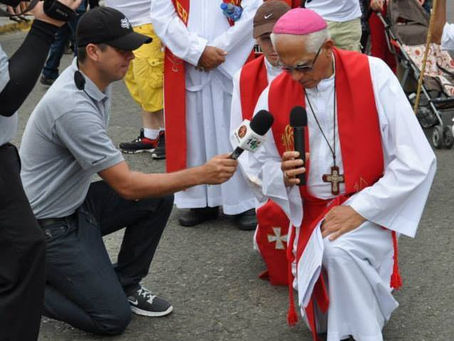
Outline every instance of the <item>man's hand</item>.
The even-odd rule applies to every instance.
[[[202,166],[201,165],[202,175],[201,183],[206,184],[219,184],[223,183],[231,178],[236,170],[238,163],[237,161],[229,158],[230,154],[222,154],[214,157]]]
[[[286,186],[298,185],[301,181],[296,177],[300,174],[304,174],[306,170],[303,166],[303,160],[299,158],[299,152],[295,151],[288,151],[283,154],[282,158],[281,169],[283,173],[284,177],[284,182]],[[306,161],[309,157],[309,153],[306,153]]]
[[[343,234],[351,231],[355,229],[363,223],[366,219],[356,212],[352,207],[348,206],[336,206],[329,211],[324,220],[321,226],[322,236],[324,238],[329,236],[329,240],[335,240]]]
[[[372,0],[370,3],[370,8],[374,11],[382,11],[385,2],[388,3],[388,1],[382,0]]]
[[[219,48],[207,45],[204,50],[199,60],[197,68],[202,71],[208,71],[215,68],[221,64],[225,61],[225,57],[227,54],[227,52]]]

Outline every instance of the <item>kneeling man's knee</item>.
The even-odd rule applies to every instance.
[[[97,320],[97,328],[99,334],[108,335],[118,335],[123,333],[129,324],[131,320],[131,309],[128,303],[127,305],[122,305],[117,307],[109,316],[105,316],[101,319]]]

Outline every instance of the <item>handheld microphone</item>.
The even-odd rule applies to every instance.
[[[291,109],[290,115],[290,124],[293,128],[294,144],[294,150],[300,152],[300,157],[303,161],[305,167],[306,167],[305,146],[305,129],[307,126],[307,114],[305,108],[300,106],[296,106]],[[300,181],[299,185],[301,186],[306,184],[306,178],[305,173],[297,175]]]
[[[234,131],[234,137],[236,141],[238,146],[230,156],[231,159],[237,159],[241,155],[244,150],[255,152],[260,145],[265,141],[264,135],[268,132],[273,123],[274,119],[270,112],[266,110],[260,110],[252,119],[252,121],[244,120],[238,128]]]

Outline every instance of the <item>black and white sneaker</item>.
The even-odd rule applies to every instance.
[[[131,310],[136,314],[144,316],[155,317],[160,317],[165,316],[171,313],[173,309],[172,305],[163,299],[156,296],[152,294],[149,290],[142,286],[140,288],[128,295],[128,300],[131,306]]]

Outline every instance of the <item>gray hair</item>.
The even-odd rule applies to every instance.
[[[323,30],[303,35],[305,41],[306,47],[307,52],[312,53],[316,53],[323,43],[330,38],[330,35],[327,28],[323,29]],[[293,36],[295,35],[287,34],[279,34],[271,33],[270,37],[273,45],[273,47],[275,47],[275,43],[277,36]]]

